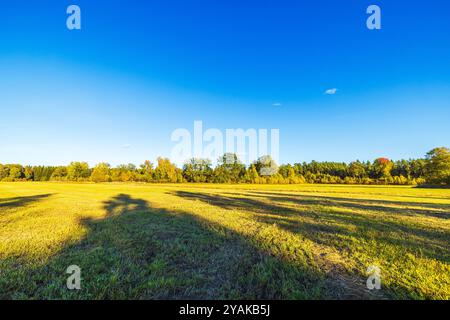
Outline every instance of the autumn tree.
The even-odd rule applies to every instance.
[[[393,167],[393,162],[386,158],[379,158],[374,161],[372,168],[374,175],[375,179],[377,179],[384,182],[388,182],[389,178],[391,178],[391,171]]]
[[[108,163],[98,163],[94,168],[90,177],[91,181],[98,183],[103,182],[109,182],[111,181],[111,177],[110,166]]]
[[[182,173],[180,169],[176,167],[176,165],[170,162],[170,160],[166,158],[161,158],[160,156],[157,160],[158,164],[155,170],[154,174],[156,182],[168,182],[172,183],[181,182],[183,181]]]
[[[249,168],[247,170],[245,176],[245,182],[250,183],[260,183],[260,177],[258,173],[258,171],[255,164],[251,164]]]

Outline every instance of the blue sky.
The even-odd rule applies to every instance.
[[[105,160],[114,165],[121,163],[141,163],[146,159],[155,160],[158,155],[169,156],[174,144],[169,138],[176,128],[193,129],[194,120],[202,120],[205,128],[280,129],[280,159],[283,163],[315,160],[350,161],[355,159],[368,160],[383,156],[395,159],[420,157],[435,146],[450,146],[450,1],[434,0],[425,2],[372,0],[258,1],[219,0],[211,1],[140,1],[33,0],[25,2],[7,2],[0,6],[0,163],[45,164],[66,164],[73,160],[88,161],[91,165]],[[82,31],[69,31],[66,27],[66,7],[71,4],[79,5],[82,12]],[[366,8],[373,3],[382,8],[382,31],[366,29]],[[326,90],[338,88],[334,95],[325,94]]]

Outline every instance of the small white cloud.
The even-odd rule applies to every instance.
[[[337,93],[338,89],[336,88],[331,88],[333,89],[329,89],[325,91],[325,94],[329,95],[333,95]]]
[[[124,149],[128,149],[131,148],[131,145],[129,144],[126,144],[122,145],[123,150]]]
[[[282,103],[277,102],[272,104],[274,105],[272,106],[277,107],[281,107],[282,105]]]

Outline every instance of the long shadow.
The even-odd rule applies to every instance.
[[[125,194],[120,194],[104,202],[105,219],[81,219],[80,224],[86,231],[84,238],[78,241],[63,244],[56,254],[41,264],[21,263],[16,260],[0,261],[3,273],[0,283],[0,298],[7,299],[218,299],[277,299],[362,298],[371,295],[359,292],[357,296],[338,283],[330,282],[322,271],[307,264],[296,264],[266,252],[243,236],[221,225],[205,221],[186,211],[169,211],[154,207],[144,199],[137,199]],[[81,290],[69,291],[65,286],[68,275],[64,272],[71,264],[81,267]]]
[[[356,185],[333,185],[338,189],[334,190],[328,189],[322,192],[329,194],[352,194],[361,195],[361,188],[365,189],[366,192],[370,191],[368,194],[375,196],[390,196],[384,192],[376,192],[372,189],[380,188],[381,189],[386,189],[386,185],[378,185],[380,186],[372,185],[368,186]],[[429,195],[423,196],[413,195],[397,194],[393,194],[397,198],[411,198],[418,199],[416,198],[439,200],[450,200],[450,196],[443,196]],[[310,189],[305,189],[300,192],[310,194],[317,194],[319,190]],[[286,192],[293,191],[299,191],[294,189],[292,190],[287,189],[277,190],[273,191],[282,191]],[[345,188],[349,190],[344,191],[339,189],[339,187]],[[412,187],[412,189],[421,189],[421,187]],[[433,189],[447,189],[445,188],[430,188]]]
[[[22,207],[49,197],[53,195],[54,194],[41,194],[43,195],[27,196],[22,197],[4,198],[0,198],[0,208],[3,209],[9,209],[13,208]]]
[[[178,191],[175,195],[192,200],[199,200],[212,205],[231,210],[245,210],[253,213],[258,221],[269,224],[276,224],[289,231],[306,237],[317,243],[334,246],[339,250],[345,249],[345,245],[342,241],[342,236],[352,237],[369,241],[373,239],[373,231],[379,232],[377,242],[402,246],[414,251],[420,250],[422,254],[430,258],[442,261],[446,263],[450,263],[450,253],[449,249],[450,235],[447,233],[421,228],[415,225],[407,225],[394,219],[385,219],[379,218],[375,215],[361,215],[338,209],[340,208],[364,210],[371,210],[369,206],[355,204],[347,199],[339,198],[340,202],[334,202],[332,198],[304,198],[297,195],[288,198],[285,193],[282,197],[264,196],[263,192],[259,197],[265,198],[268,202],[241,196],[225,196],[221,195]],[[290,208],[275,203],[279,201],[306,205],[305,210]],[[376,206],[377,210],[387,213],[402,213],[396,208],[384,207]],[[312,218],[315,223],[291,219],[296,216]],[[328,208],[317,213],[311,210],[311,206],[321,206]],[[423,239],[412,238],[406,235],[411,234],[421,237]]]
[[[450,186],[448,185],[418,185],[413,188],[422,189],[441,189],[445,190],[450,189]]]
[[[251,196],[257,196],[267,198],[271,198],[273,200],[289,202],[294,202],[300,204],[319,204],[328,205],[332,204],[338,206],[365,210],[380,211],[399,214],[411,214],[424,215],[436,218],[450,219],[450,204],[439,204],[419,202],[406,202],[389,200],[349,198],[342,197],[316,196],[290,195],[283,193],[251,192]],[[407,208],[400,208],[397,206],[402,206]]]
[[[273,214],[278,214],[286,216],[291,215],[298,215],[300,211],[293,209],[279,206],[274,204],[266,203],[253,199],[241,197],[229,197],[220,195],[195,192],[179,191],[171,193],[175,195],[192,200],[198,200],[227,209],[233,210],[234,209],[242,209],[249,210],[256,213]],[[318,217],[318,215],[312,212],[302,212],[303,215],[313,217]]]
[[[132,199],[129,195],[125,194],[120,194],[107,201],[104,201],[104,208],[108,216],[120,215],[128,213],[144,211],[149,210],[149,206],[148,202],[142,199]]]
[[[362,240],[366,243],[375,243],[381,249],[388,245],[393,245],[399,248],[405,249],[411,253],[442,262],[446,264],[450,263],[450,253],[449,249],[450,237],[449,233],[441,230],[433,230],[413,224],[402,222],[393,215],[380,217],[374,212],[362,215],[354,211],[335,208],[338,204],[329,201],[315,200],[310,199],[305,203],[309,206],[296,208],[288,207],[275,203],[280,199],[268,196],[264,201],[250,199],[248,193],[236,197],[235,193],[225,195],[206,193],[197,193],[177,191],[175,195],[191,200],[197,200],[226,209],[235,210],[244,210],[252,214],[252,218],[269,225],[275,224],[289,231],[300,235],[317,243],[332,247],[347,255],[354,254],[349,250],[353,243],[348,243],[348,239]],[[398,283],[396,288],[392,290],[402,297],[415,296],[408,288],[403,288]],[[299,200],[298,194],[283,200],[294,203]],[[384,213],[389,213],[388,208],[384,208]],[[299,217],[304,219],[295,219],[295,215]],[[347,209],[355,209],[355,207],[347,207]],[[310,207],[317,204],[318,208]],[[363,247],[358,250],[365,250]]]

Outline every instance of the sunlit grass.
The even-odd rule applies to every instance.
[[[0,183],[0,298],[134,299],[189,298],[350,299],[450,299],[450,189],[424,189],[408,187],[305,185],[159,185],[113,184]],[[66,290],[66,267],[74,264],[82,268],[82,288],[79,292]],[[366,270],[371,265],[378,265],[382,271],[382,288],[379,292],[366,290]]]

